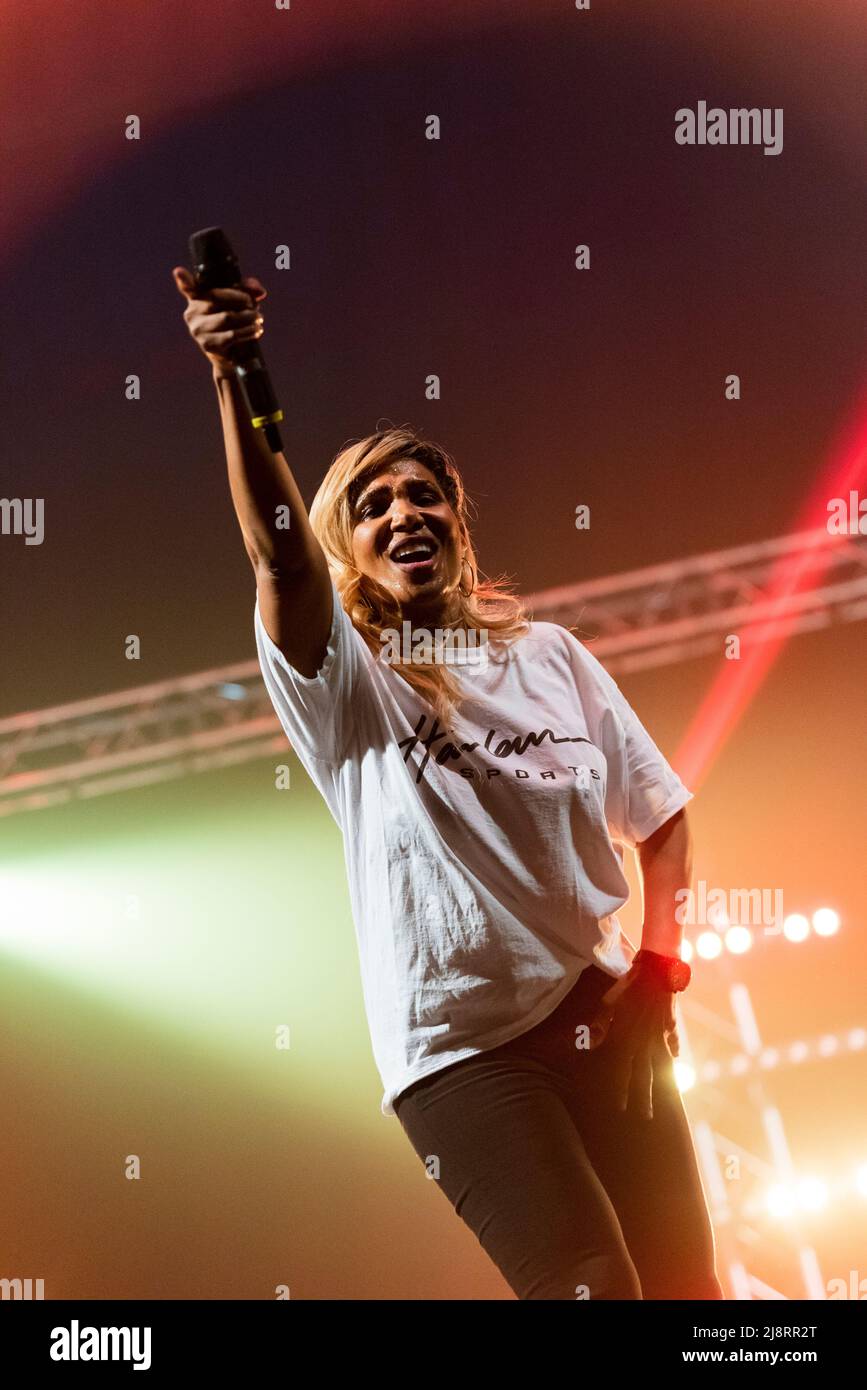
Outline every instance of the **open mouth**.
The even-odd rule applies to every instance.
[[[411,573],[423,573],[433,569],[437,557],[438,547],[435,542],[427,539],[413,541],[402,542],[388,557],[402,569]]]

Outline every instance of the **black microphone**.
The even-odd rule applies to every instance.
[[[283,417],[270,381],[261,348],[255,339],[234,344],[229,354],[236,366],[236,373],[253,426],[263,431],[272,452],[282,451],[283,447],[277,424]],[[189,248],[198,287],[202,289],[240,287],[241,275],[238,258],[221,227],[210,227],[194,233],[189,239]]]

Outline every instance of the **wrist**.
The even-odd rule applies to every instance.
[[[631,969],[634,974],[670,993],[680,992],[688,986],[691,980],[691,967],[677,954],[664,954],[642,947],[634,958]]]
[[[683,942],[683,929],[678,923],[667,920],[645,920],[642,925],[640,942],[641,948],[656,954],[670,956],[680,956]]]

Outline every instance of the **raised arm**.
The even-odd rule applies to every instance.
[[[262,317],[255,303],[267,293],[257,280],[248,277],[238,289],[212,289],[201,299],[192,274],[182,266],[173,270],[176,285],[188,303],[183,315],[190,334],[209,361],[219,401],[231,495],[246,551],[254,569],[261,615],[266,631],[293,667],[306,677],[315,675],[323,661],[332,618],[332,591],[325,555],[312,530],[301,495],[283,453],[273,454],[262,435],[250,422],[230,356],[233,343],[262,336]]]

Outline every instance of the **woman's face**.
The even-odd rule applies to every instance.
[[[432,471],[416,460],[397,460],[366,481],[354,506],[353,557],[357,568],[393,592],[408,616],[449,618],[458,605],[456,590],[460,581],[463,550],[459,521]]]

